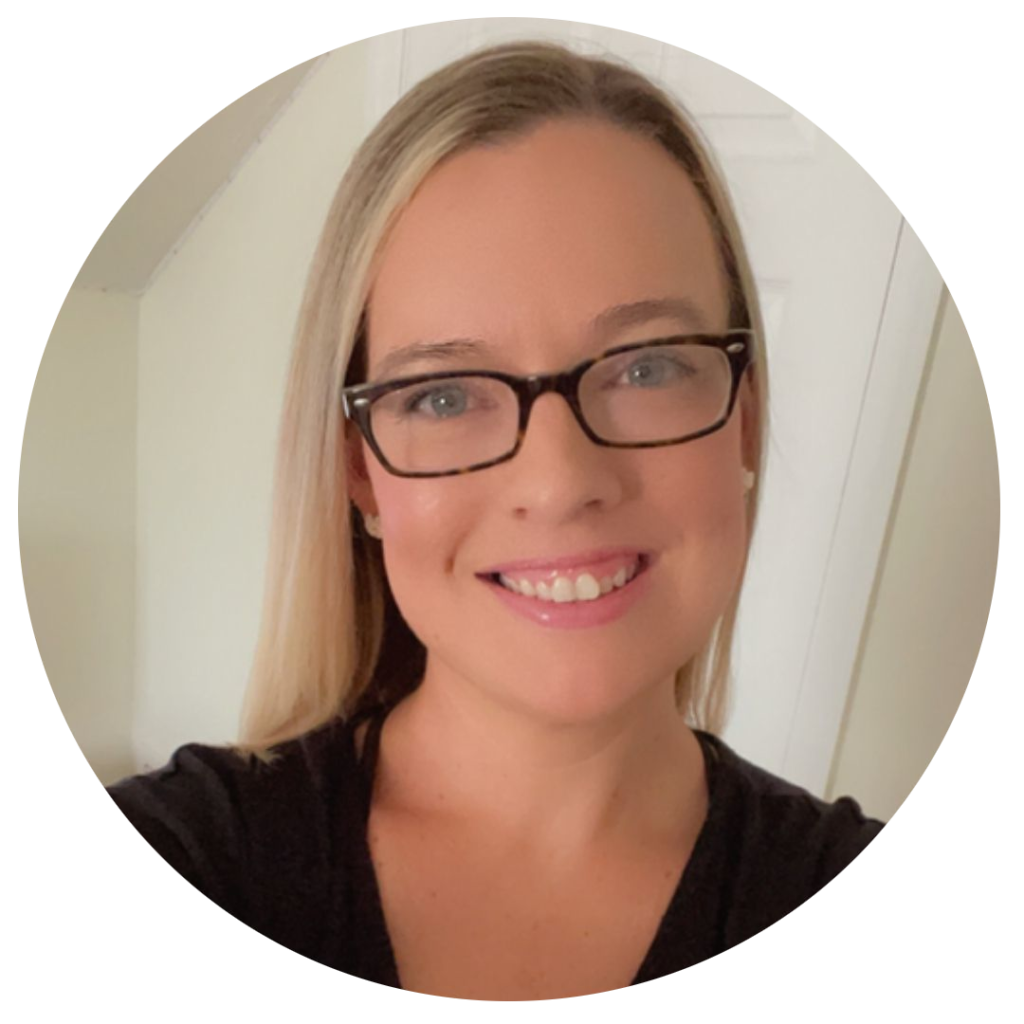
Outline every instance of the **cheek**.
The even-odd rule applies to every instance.
[[[449,572],[462,538],[471,526],[472,516],[448,478],[419,480],[400,478],[381,472],[373,480],[375,498],[382,523],[384,560],[389,581],[400,608],[420,601],[424,594],[436,593],[439,576]]]
[[[453,663],[474,655],[474,648],[467,644],[466,618],[480,603],[466,602],[465,569],[461,562],[467,539],[479,523],[484,501],[465,480],[453,476],[433,479],[405,479],[380,471],[375,475],[371,472],[377,509],[381,517],[384,569],[395,603],[409,629],[433,656],[449,654]]]
[[[396,545],[403,546],[419,534],[444,521],[447,511],[443,491],[430,480],[419,480],[396,477],[383,471],[372,474],[374,492],[384,531],[385,546]]]
[[[719,599],[727,599],[739,583],[747,548],[747,524],[745,502],[733,486],[716,495],[714,500],[707,503],[700,521],[699,544],[693,555],[702,561],[707,578],[713,581],[712,588],[719,595]]]
[[[675,556],[679,560],[684,590],[702,590],[719,601],[728,596],[739,581],[747,545],[747,521],[738,439],[723,431],[706,439],[709,443],[703,446],[698,441],[674,467],[665,466],[658,485],[658,506],[669,533]]]
[[[737,496],[735,486],[716,490],[710,487],[702,491],[699,497],[691,496],[680,508],[678,537],[683,555],[688,565],[699,570],[698,577],[706,581],[720,580],[723,586],[731,586],[738,575],[744,559],[747,543],[746,516],[742,497]]]

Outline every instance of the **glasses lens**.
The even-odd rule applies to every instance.
[[[579,396],[582,413],[593,434],[612,444],[645,444],[678,441],[724,422],[732,386],[732,371],[727,355],[717,347],[683,342],[650,344],[603,358],[589,368],[580,381]],[[386,461],[400,473],[449,473],[495,462],[515,449],[520,409],[515,391],[502,381],[467,372],[410,384],[375,399],[370,412],[372,433]]]
[[[389,393],[376,400],[371,409],[371,427],[377,443],[388,462],[400,472],[441,473],[462,469],[499,458],[515,447],[518,422],[518,404],[515,392],[499,380],[472,375],[455,376],[416,383]]]
[[[646,346],[609,356],[594,364],[580,382],[580,401],[585,418],[595,434],[607,441],[615,443],[645,443],[676,440],[705,430],[719,422],[727,410],[732,380],[730,364],[724,352],[714,347],[683,343]]]

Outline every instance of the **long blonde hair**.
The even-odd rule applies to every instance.
[[[726,190],[695,125],[670,96],[638,72],[613,60],[587,57],[551,43],[521,42],[486,48],[446,66],[414,87],[387,113],[358,150],[335,195],[313,261],[301,306],[283,412],[276,472],[272,529],[262,619],[244,711],[238,750],[263,756],[271,747],[354,711],[365,703],[396,700],[419,684],[426,654],[394,605],[377,543],[365,536],[358,516],[353,516],[346,486],[344,423],[338,389],[365,371],[365,309],[375,258],[391,226],[424,178],[444,159],[474,146],[500,144],[554,118],[596,118],[655,140],[680,164],[697,187],[712,222],[731,287],[731,326],[753,329],[757,460],[760,469],[766,393],[763,328],[749,264]],[[718,732],[725,715],[730,652],[739,597],[739,588],[703,649],[676,673],[677,704],[693,725]],[[757,484],[748,496],[751,531],[757,502]]]

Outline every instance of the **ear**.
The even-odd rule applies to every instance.
[[[365,441],[355,424],[346,423],[344,439],[346,480],[349,497],[363,515],[370,514],[376,515],[378,511],[367,467],[367,451]]]

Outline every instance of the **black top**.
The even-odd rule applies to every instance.
[[[401,986],[366,837],[370,799],[384,710],[334,722],[277,748],[275,763],[246,762],[230,749],[191,744],[178,749],[166,767],[113,784],[107,791],[140,833],[177,871],[220,906],[251,927],[296,952],[348,974],[395,987]],[[698,731],[706,765],[709,794],[708,814],[691,856],[633,984],[674,973],[740,943],[786,915],[835,877],[879,832],[883,823],[865,817],[853,799],[845,798],[829,804],[743,760],[718,738]],[[354,741],[354,730],[368,714],[372,718],[360,761]]]

